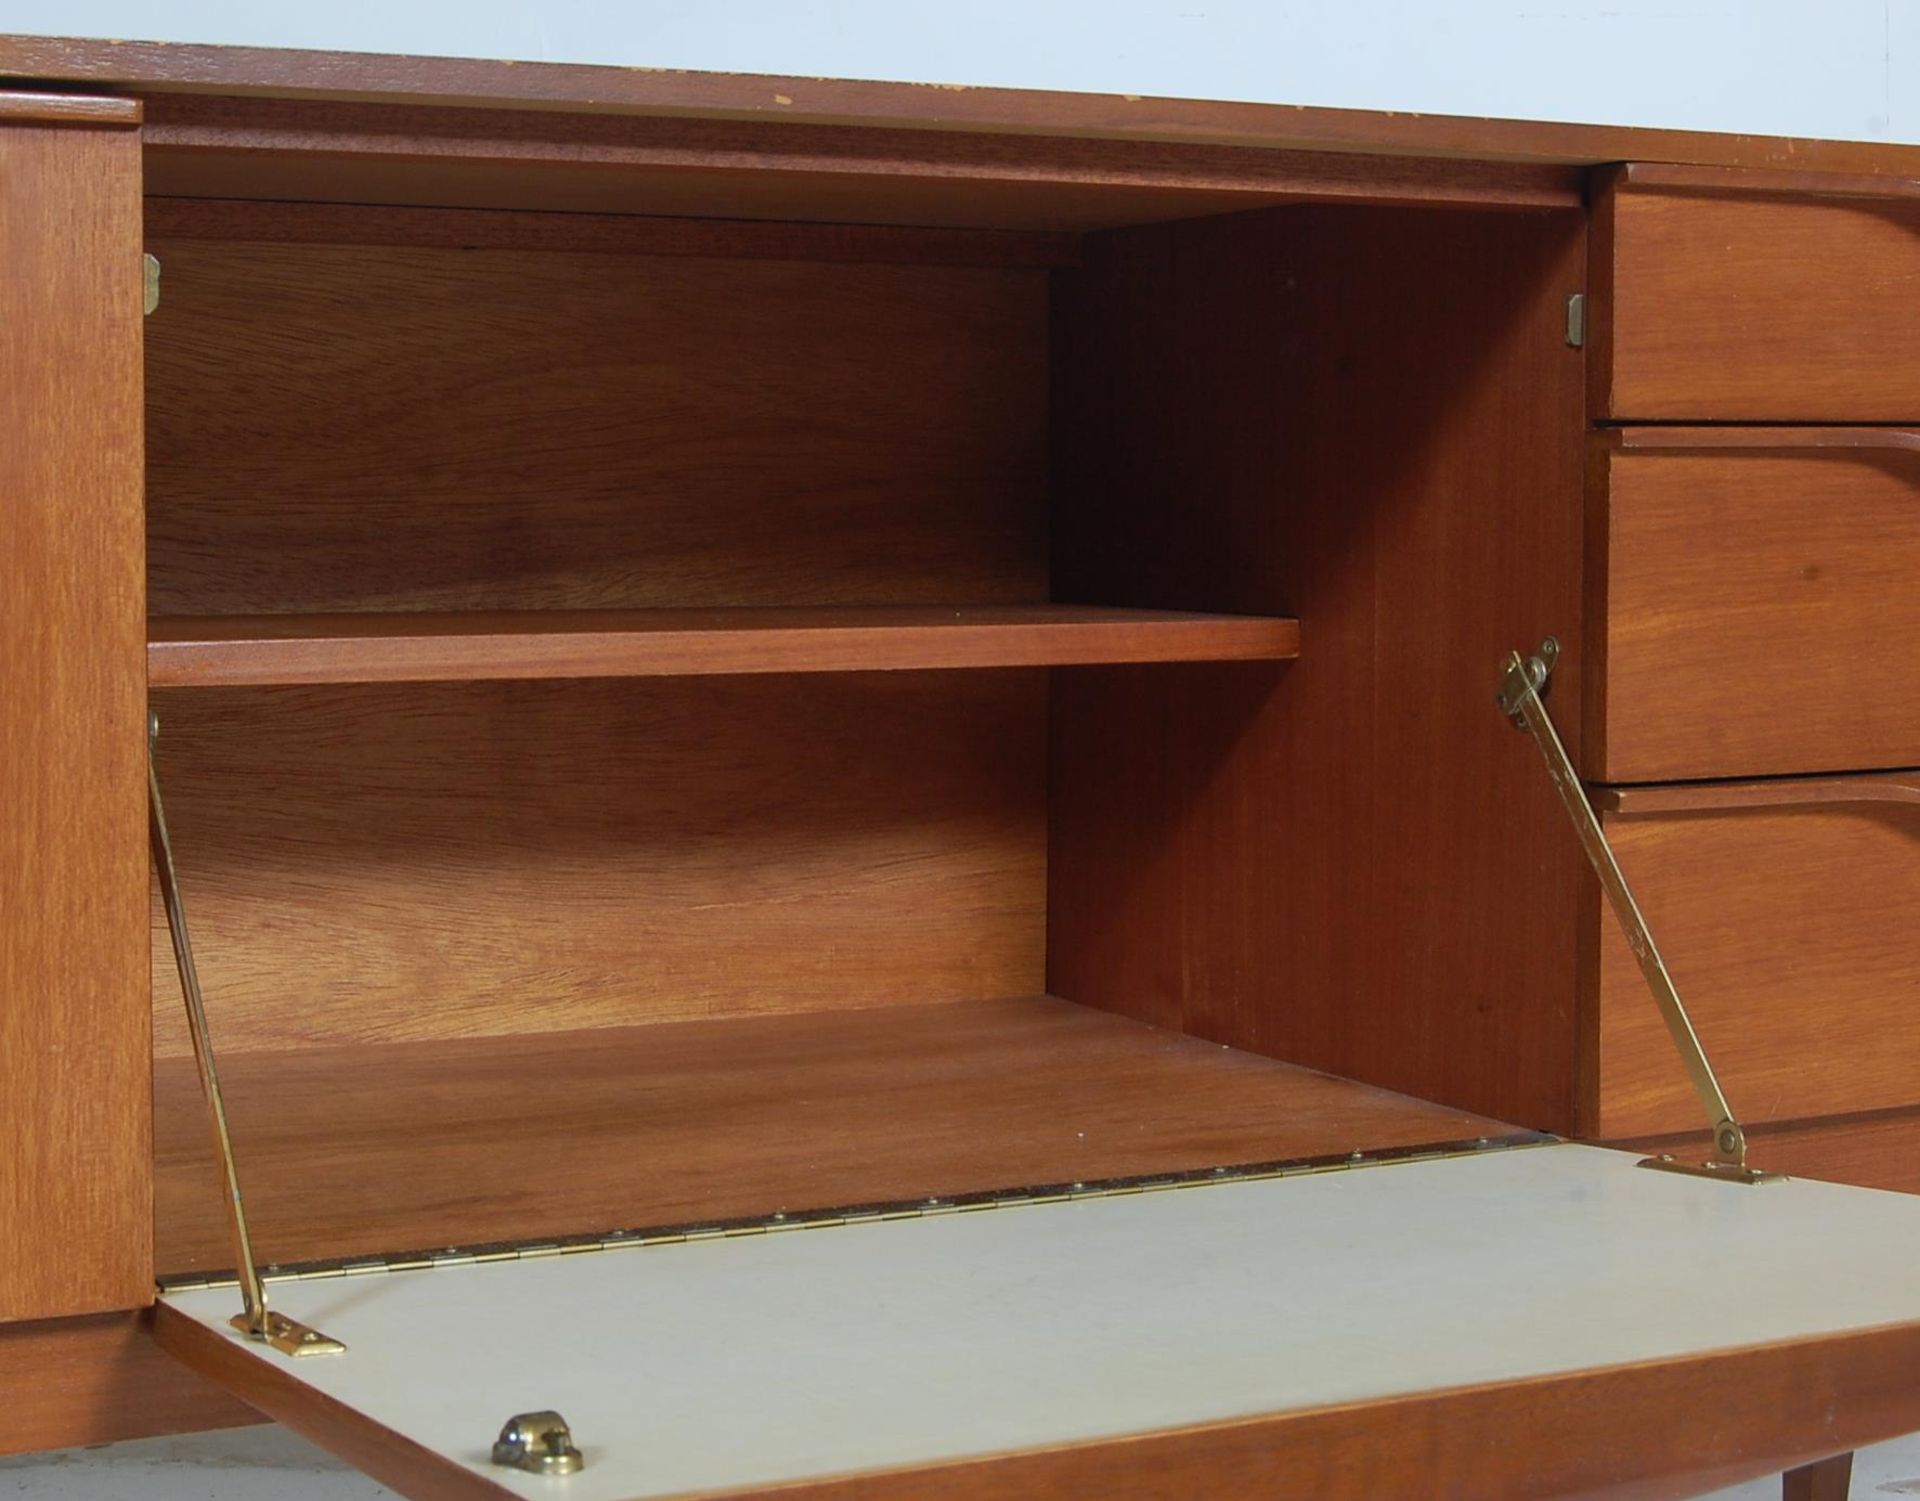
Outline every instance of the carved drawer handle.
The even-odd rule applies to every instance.
[[[1706,812],[1890,803],[1920,806],[1920,771],[1707,783],[1639,786],[1596,789],[1596,804],[1614,819]]]
[[[1658,451],[1732,453],[1741,451],[1786,452],[1828,452],[1852,450],[1864,453],[1899,453],[1920,456],[1920,429],[1890,427],[1675,427],[1629,427],[1618,430],[1618,448],[1628,452]]]

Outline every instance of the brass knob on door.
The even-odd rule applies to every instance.
[[[584,1459],[573,1443],[567,1421],[556,1411],[541,1411],[516,1415],[506,1422],[492,1448],[492,1463],[537,1474],[555,1476],[574,1474],[584,1467]]]

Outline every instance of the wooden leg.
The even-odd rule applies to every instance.
[[[1848,1452],[1786,1472],[1783,1476],[1783,1501],[1849,1501],[1853,1454]]]

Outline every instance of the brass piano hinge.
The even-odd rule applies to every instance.
[[[194,1053],[208,1106],[217,1160],[222,1176],[238,1271],[235,1279],[242,1293],[243,1311],[229,1322],[250,1339],[295,1357],[342,1353],[344,1344],[269,1308],[261,1277],[255,1263],[201,987],[191,945],[182,895],[179,889],[155,761],[158,718],[148,714],[150,840],[186,1008]]]
[[[157,257],[150,253],[145,253],[142,258],[143,272],[143,306],[145,315],[152,315],[159,305],[161,264]]]
[[[637,1229],[618,1230],[547,1240],[501,1243],[374,1257],[347,1258],[264,1268],[265,1281],[278,1283],[443,1268],[695,1243],[796,1231],[807,1231],[1234,1184],[1470,1156],[1557,1143],[1562,1139],[1547,1133],[1528,1131],[1495,1137],[1201,1169],[1185,1172],[1046,1185],[816,1210],[782,1211],[765,1215]],[[160,1290],[167,1293],[232,1287],[238,1282],[233,1272],[161,1278]]]
[[[1516,726],[1531,734],[1646,981],[1700,1101],[1709,1116],[1713,1137],[1713,1158],[1702,1164],[1679,1162],[1667,1154],[1642,1160],[1643,1167],[1751,1183],[1775,1181],[1784,1175],[1748,1168],[1745,1131],[1734,1117],[1701,1042],[1573,764],[1541,698],[1560,652],[1556,639],[1548,637],[1534,656],[1523,659],[1517,651],[1510,653],[1496,699],[1500,708]]]

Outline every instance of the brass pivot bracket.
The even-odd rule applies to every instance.
[[[1642,1160],[1642,1167],[1753,1184],[1783,1177],[1748,1167],[1745,1132],[1734,1117],[1699,1038],[1580,779],[1542,699],[1559,652],[1558,642],[1549,636],[1531,658],[1510,652],[1497,697],[1499,707],[1517,727],[1529,732],[1543,757],[1551,780],[1564,805],[1657,1005],[1698,1097],[1712,1123],[1713,1157],[1705,1163],[1682,1162],[1664,1154]]]
[[[229,1321],[236,1330],[291,1357],[343,1353],[345,1345],[269,1308],[263,1283],[255,1264],[201,988],[189,936],[183,900],[178,885],[155,759],[159,718],[149,712],[149,816],[150,840],[186,1007],[193,1048],[211,1119],[215,1150],[227,1200],[244,1311]]]

